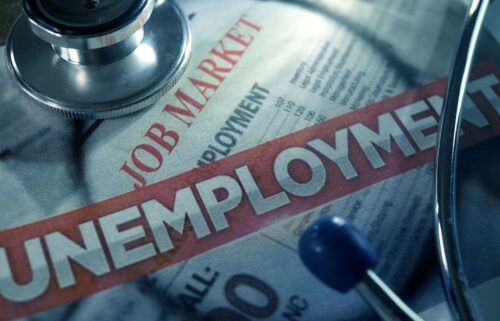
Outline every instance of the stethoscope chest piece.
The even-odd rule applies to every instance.
[[[151,0],[23,0],[23,16],[19,17],[11,29],[6,47],[8,68],[16,82],[24,92],[45,108],[73,118],[107,118],[120,116],[137,111],[153,104],[177,82],[186,67],[190,53],[190,33],[186,18],[174,2]]]

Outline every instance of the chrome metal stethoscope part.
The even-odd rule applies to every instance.
[[[465,321],[478,319],[476,313],[468,300],[466,293],[467,288],[461,265],[459,249],[457,242],[456,206],[457,202],[456,195],[456,180],[457,160],[459,144],[461,119],[468,82],[479,37],[490,1],[491,0],[473,0],[467,15],[461,39],[456,55],[453,67],[450,73],[444,101],[438,141],[435,175],[435,187],[436,191],[435,206],[436,235],[441,262],[443,281],[449,304],[457,318]]]
[[[7,41],[7,58],[9,71],[23,91],[45,108],[73,118],[107,118],[120,116],[137,111],[153,104],[176,83],[185,69],[190,55],[191,38],[187,20],[176,4],[172,1],[146,0],[23,0],[23,14],[13,25]]]

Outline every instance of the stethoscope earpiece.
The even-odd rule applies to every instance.
[[[340,292],[346,292],[354,288],[378,313],[386,321],[404,320],[413,321],[423,320],[405,304],[372,270],[376,265],[378,258],[375,250],[366,237],[354,225],[339,217],[329,216],[321,218],[310,226],[302,235],[299,241],[299,254],[302,261],[312,274],[328,286]]]
[[[374,248],[364,235],[349,222],[339,217],[325,217],[320,219],[308,228],[301,237],[299,244],[299,251],[302,261],[313,274],[324,283],[339,292],[346,292],[354,288],[356,284],[360,282],[365,275],[367,270],[374,268],[377,262],[378,258]]]

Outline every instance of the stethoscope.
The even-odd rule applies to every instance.
[[[121,116],[140,110],[153,104],[174,86],[184,71],[190,58],[191,38],[187,19],[174,1],[160,0],[23,0],[22,5],[23,15],[18,18],[11,28],[6,45],[7,63],[10,73],[21,89],[41,107],[72,118],[87,118],[100,119]]]
[[[467,287],[462,276],[459,249],[457,243],[456,212],[456,176],[461,120],[464,99],[480,31],[484,21],[487,9],[491,1],[487,0],[473,0],[467,15],[461,39],[449,78],[445,96],[438,140],[435,173],[435,235],[441,263],[442,279],[451,312],[456,320],[478,320],[476,313],[468,301],[465,294]],[[302,236],[299,243],[299,253],[304,264],[319,280],[337,291],[345,292],[355,288],[362,297],[373,307],[383,320],[423,320],[402,301],[371,269],[377,264],[377,254],[365,236],[350,223],[339,217],[326,217],[320,219],[308,228]]]
[[[18,19],[11,30],[7,43],[7,58],[9,71],[21,89],[42,107],[73,118],[109,118],[128,114],[152,105],[175,84],[185,70],[190,54],[191,39],[187,20],[174,2],[155,0],[125,0],[117,1],[95,0],[23,0],[24,15]],[[478,38],[490,0],[473,0],[467,15],[461,39],[448,83],[440,127],[435,174],[435,227],[444,284],[451,309],[457,319],[474,321],[475,315],[464,294],[466,289],[460,270],[455,219],[456,212],[455,183],[460,122],[464,97]],[[309,227],[300,239],[299,253],[306,267],[322,282],[342,293],[355,288],[384,320],[421,320],[372,270],[377,262],[377,254],[363,234],[347,221],[338,217],[323,217]]]

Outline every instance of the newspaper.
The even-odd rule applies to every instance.
[[[0,173],[3,183],[0,188],[2,244],[0,263],[12,269],[25,286],[13,282],[8,268],[0,279],[0,319],[25,317],[40,320],[159,319],[172,320],[203,317],[215,320],[366,320],[375,316],[356,293],[338,294],[324,286],[304,269],[297,254],[297,241],[303,229],[321,215],[334,214],[348,218],[365,233],[380,253],[381,261],[376,271],[421,310],[443,299],[436,287],[431,211],[432,156],[446,73],[454,50],[465,6],[461,3],[425,1],[354,1],[339,5],[327,2],[219,1],[178,1],[190,20],[193,37],[192,57],[187,71],[178,84],[153,107],[128,117],[97,122],[65,120],[39,109],[12,85],[2,61],[0,79],[5,88],[0,97],[1,112]],[[475,94],[488,95],[500,76],[491,70],[479,74]],[[471,97],[468,119],[479,131],[491,125]],[[29,249],[34,257],[39,254],[36,268],[30,269],[22,249]],[[483,138],[497,132],[489,128]],[[411,289],[414,283],[420,283],[419,291]],[[425,115],[417,121],[413,117],[421,112]]]

